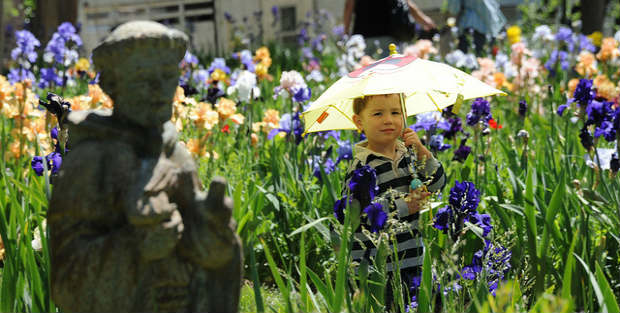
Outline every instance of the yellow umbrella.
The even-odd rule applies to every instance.
[[[391,55],[350,73],[337,81],[324,92],[302,115],[306,128],[303,134],[321,131],[343,129],[357,129],[352,119],[353,113],[353,100],[358,97],[370,95],[395,93],[400,94],[404,112],[409,116],[432,111],[440,111],[444,108],[455,103],[460,94],[463,100],[505,93],[484,83],[468,74],[446,64],[396,54],[395,47],[392,43],[390,47]]]

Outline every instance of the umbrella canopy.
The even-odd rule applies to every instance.
[[[484,83],[470,75],[446,64],[396,54],[392,55],[354,71],[341,78],[326,90],[302,115],[306,126],[305,133],[342,129],[357,129],[352,119],[353,113],[353,100],[358,97],[381,94],[403,94],[405,109],[408,116],[431,111],[440,111],[444,108],[455,103],[460,94],[463,100],[499,94],[506,95],[505,93]]]

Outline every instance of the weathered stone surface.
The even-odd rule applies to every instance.
[[[207,193],[203,192],[193,160],[183,145],[178,143],[175,129],[169,120],[172,109],[171,103],[178,80],[178,63],[184,55],[187,43],[186,35],[153,22],[131,22],[118,27],[93,53],[93,60],[101,75],[101,85],[115,101],[115,112],[103,111],[72,112],[68,117],[70,152],[64,157],[62,169],[56,179],[48,213],[49,240],[52,266],[52,293],[54,301],[63,311],[94,312],[162,311],[179,312],[237,312],[242,270],[241,247],[231,215],[233,202],[225,196],[226,183],[223,178],[214,177]]]

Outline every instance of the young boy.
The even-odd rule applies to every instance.
[[[356,98],[353,103],[354,109],[353,119],[359,130],[364,132],[367,139],[355,145],[353,149],[353,160],[347,172],[345,180],[345,193],[354,171],[362,166],[367,165],[375,169],[377,177],[378,197],[391,200],[379,200],[386,213],[396,210],[398,219],[402,222],[408,222],[411,230],[398,233],[396,237],[402,281],[409,285],[413,277],[420,275],[423,259],[423,243],[418,225],[419,213],[423,201],[433,192],[441,190],[447,180],[442,166],[423,145],[414,131],[405,127],[398,93]],[[364,255],[368,255],[364,247],[371,249],[370,256],[377,252],[368,238],[358,229],[354,236],[363,241],[364,245],[354,240],[351,254],[354,261],[360,261]],[[412,178],[409,168],[409,160],[413,161],[419,178],[423,181],[430,181],[427,185],[427,191],[422,187],[412,190],[410,186]],[[412,147],[416,152],[411,158],[407,157],[407,147]],[[388,298],[385,303],[389,306],[392,297],[388,284]],[[392,272],[392,264],[388,258],[387,271]],[[401,135],[404,141],[398,140]]]

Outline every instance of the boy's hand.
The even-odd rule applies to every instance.
[[[405,146],[409,147],[415,145],[416,147],[422,145],[420,140],[416,132],[409,128],[406,128],[403,133],[403,135],[402,135]]]
[[[409,194],[405,200],[409,208],[409,214],[413,214],[420,211],[422,207],[422,205],[430,195],[431,193],[427,191],[423,186],[414,190],[411,190]]]

